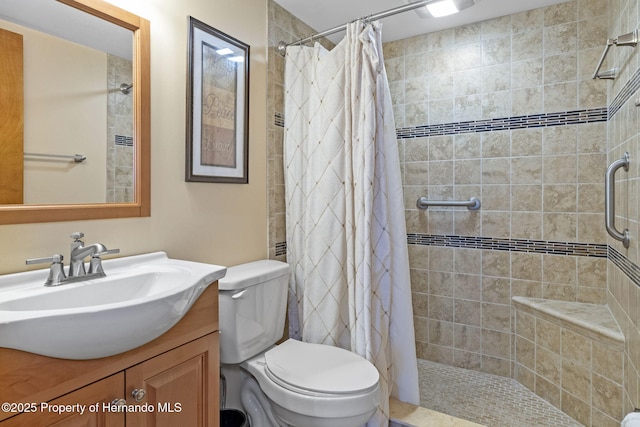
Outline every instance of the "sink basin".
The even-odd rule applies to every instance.
[[[51,357],[70,359],[93,359],[121,353],[149,342],[163,334],[180,320],[209,285],[226,274],[226,268],[215,265],[171,259],[163,252],[146,254],[103,261],[106,277],[45,288],[44,283],[48,275],[48,269],[25,272],[0,276],[0,347],[17,349]]]

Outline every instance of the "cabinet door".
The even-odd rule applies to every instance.
[[[0,204],[23,204],[24,165],[23,151],[24,143],[24,89],[23,36],[0,28],[0,52],[2,52],[2,73],[0,73],[0,97],[2,101],[2,119],[0,123],[0,170]]]
[[[26,412],[1,422],[2,427],[27,427],[40,426],[71,427],[123,427],[125,423],[125,412],[113,411],[109,410],[116,407],[109,404],[115,400],[123,398],[124,382],[124,373],[119,373],[106,378],[60,397],[45,404],[41,403],[35,403],[34,412]]]
[[[127,417],[127,425],[139,427],[173,427],[177,426],[206,427],[219,426],[219,375],[218,334],[217,332],[198,339],[125,370],[128,412]]]

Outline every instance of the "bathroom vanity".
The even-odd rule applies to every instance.
[[[207,288],[180,321],[165,333],[151,342],[123,353],[98,359],[80,360],[58,359],[6,348],[0,348],[0,401],[3,405],[0,414],[0,426],[92,425],[97,426],[219,426],[219,360],[218,287],[216,281]]]

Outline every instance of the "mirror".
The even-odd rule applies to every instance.
[[[23,197],[17,202],[4,200],[0,206],[0,224],[150,216],[150,143],[149,22],[139,17],[101,0],[34,0],[43,7],[26,7],[21,16],[6,19],[4,0],[0,10],[0,28],[22,25],[32,32],[45,32],[44,38],[73,45],[88,52],[75,61],[65,48],[46,62],[46,53],[54,48],[32,45],[37,36],[32,36],[22,45],[23,56],[43,61],[39,67],[45,69],[43,81],[29,80],[34,73],[26,68],[35,62],[24,60],[24,69],[16,74],[25,76],[23,82],[17,78],[7,90],[7,78],[0,82],[0,92],[6,100],[19,87],[17,111],[24,110],[24,116],[7,115],[7,108],[0,109],[0,152],[5,160],[11,151],[23,169],[24,182],[19,185]],[[46,29],[44,24],[33,24],[39,10],[52,5],[64,9],[63,25]],[[20,134],[21,142],[15,150],[7,150],[6,135],[12,132]],[[0,175],[0,196],[7,182],[17,181]],[[62,34],[62,30],[84,30],[84,36]],[[17,4],[11,7],[13,13],[24,0],[5,0]],[[53,103],[56,98],[64,98],[65,108]],[[44,23],[52,23],[51,15],[44,14]],[[6,75],[6,59],[2,65],[2,75]]]

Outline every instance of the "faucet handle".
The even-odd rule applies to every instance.
[[[71,238],[76,240],[77,241],[84,237],[86,235],[82,232],[73,232],[70,236]]]
[[[95,274],[104,275],[104,271],[102,265],[102,260],[100,257],[104,255],[115,254],[119,253],[121,249],[113,249],[111,250],[107,250],[93,254],[90,261],[88,274]]]
[[[53,256],[40,258],[27,259],[25,262],[26,265],[36,264],[40,264],[50,262],[53,264],[58,264],[62,263],[63,259],[63,255],[59,254],[54,254]]]
[[[112,250],[107,250],[93,254],[92,257],[100,257],[104,255],[107,255],[116,254],[120,253],[120,249],[110,249]]]
[[[39,264],[44,263],[51,262],[49,272],[49,276],[45,282],[45,286],[55,286],[61,284],[64,279],[66,279],[66,276],[64,272],[63,260],[63,256],[60,254],[55,254],[50,257],[28,259],[24,262],[28,265],[33,264]]]

